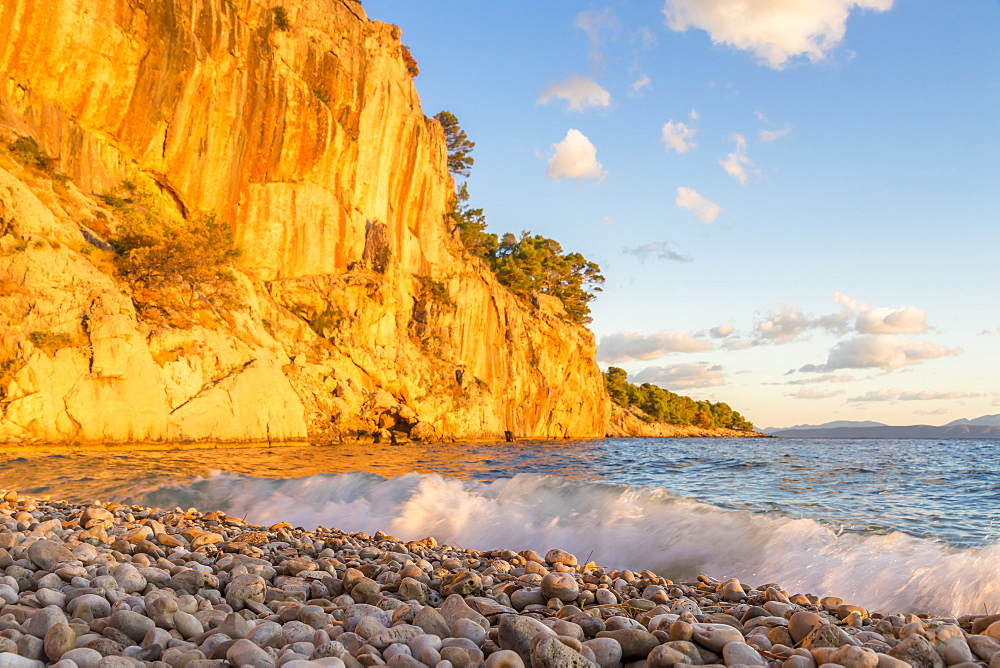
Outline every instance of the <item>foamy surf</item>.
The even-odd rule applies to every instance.
[[[980,549],[959,550],[935,541],[894,533],[880,535],[842,532],[814,521],[728,510],[674,495],[662,489],[582,482],[563,478],[522,474],[489,484],[414,473],[392,478],[356,472],[291,479],[271,479],[219,473],[178,486],[160,487],[131,500],[146,505],[219,509],[261,525],[285,521],[308,529],[319,525],[369,533],[380,530],[410,541],[433,535],[439,542],[482,550],[501,548],[545,550],[556,546],[610,568],[650,569],[676,580],[688,580],[701,573],[717,577],[737,577],[752,584],[781,583],[788,591],[839,596],[852,603],[887,612],[980,613],[1000,610],[1000,542]]]

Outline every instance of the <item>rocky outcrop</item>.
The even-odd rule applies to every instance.
[[[6,141],[30,135],[55,162],[45,173],[14,154],[0,155],[0,441],[268,440],[342,438],[364,431],[378,438],[437,437],[496,438],[508,430],[520,437],[596,437],[604,434],[608,407],[590,333],[568,319],[558,303],[541,296],[529,303],[508,293],[481,262],[467,256],[444,219],[452,189],[441,126],[424,116],[403,56],[399,28],[367,19],[360,4],[349,0],[290,0],[282,4],[285,26],[271,4],[250,0],[188,0],[51,4],[30,0],[0,0],[0,135]],[[98,197],[127,180],[155,193],[160,205],[178,220],[204,210],[230,225],[242,254],[228,300],[202,300],[175,311],[150,313],[115,273],[102,235],[116,226],[116,213]]]
[[[771,438],[768,434],[749,430],[722,428],[704,428],[691,425],[682,425],[648,421],[648,416],[642,411],[634,406],[627,409],[613,403],[610,406],[610,416],[606,433],[608,438],[625,438],[629,437],[652,438]]]

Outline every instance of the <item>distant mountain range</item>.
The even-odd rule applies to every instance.
[[[792,438],[897,438],[958,439],[981,438],[1000,438],[1000,413],[971,419],[960,419],[941,426],[920,425],[894,426],[872,421],[837,421],[816,425],[798,425],[788,428],[767,428],[760,431],[774,436]]]

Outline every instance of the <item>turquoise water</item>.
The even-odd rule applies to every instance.
[[[260,524],[287,521],[309,528],[321,525],[349,531],[385,531],[407,540],[434,535],[438,540],[472,548],[565,549],[611,567],[650,568],[678,580],[704,573],[717,577],[736,576],[752,583],[779,582],[794,591],[838,595],[873,609],[960,612],[1000,609],[1000,441],[765,439],[608,439],[599,441],[380,447],[367,445],[123,453],[18,453],[0,458],[0,486],[77,501],[104,499],[160,506],[224,510]]]

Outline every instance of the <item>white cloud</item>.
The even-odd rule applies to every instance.
[[[571,128],[564,139],[557,144],[553,145],[555,152],[549,161],[547,173],[551,179],[556,180],[560,178],[579,179],[602,179],[607,175],[602,166],[596,159],[596,148],[587,137],[577,130]]]
[[[750,160],[746,154],[746,140],[744,136],[737,134],[732,136],[736,143],[736,147],[734,151],[728,154],[725,160],[720,160],[719,163],[724,169],[729,174],[738,181],[741,185],[745,185],[748,179],[748,175],[747,170],[757,171],[756,165]]]
[[[699,363],[687,363],[666,367],[655,366],[644,369],[635,375],[634,382],[641,383],[648,382],[670,390],[678,390],[694,388],[720,386],[725,385],[725,380],[721,366],[703,362]]]
[[[662,126],[662,137],[665,147],[668,151],[672,149],[680,153],[685,153],[696,147],[697,145],[693,138],[697,131],[695,128],[689,128],[684,122],[675,122],[671,120],[666,123]]]
[[[896,310],[885,308],[871,309],[864,305],[856,320],[856,328],[859,332],[867,334],[909,334],[922,333],[928,330],[925,311],[914,307],[902,307]]]
[[[696,121],[700,119],[700,115],[698,111],[696,109],[692,108],[690,112],[689,111],[688,116],[691,120]]]
[[[787,382],[788,385],[800,385],[829,382],[834,383],[850,382],[854,380],[853,376],[844,374],[838,375],[830,374],[826,374],[815,378],[801,379]]]
[[[681,262],[691,262],[692,258],[681,254],[671,249],[674,244],[668,241],[656,241],[634,248],[623,248],[622,253],[633,255],[641,261],[641,262],[651,258]]]
[[[782,304],[777,311],[767,314],[764,320],[755,323],[755,329],[759,336],[764,339],[781,343],[791,342],[807,330],[814,326],[812,321],[800,310],[787,304]]]
[[[630,84],[629,96],[637,96],[644,90],[651,87],[651,78],[645,74],[640,72],[638,75],[637,79]]]
[[[953,400],[975,398],[981,397],[979,393],[924,391],[915,392],[896,389],[884,389],[870,391],[857,397],[850,398],[846,401],[854,403],[869,402],[922,401]]]
[[[618,31],[619,23],[617,16],[609,6],[601,10],[595,9],[579,13],[574,20],[574,27],[581,29],[587,34],[590,44],[589,58],[592,66],[595,70],[602,70],[605,64],[601,48],[608,34],[614,35]]]
[[[844,38],[848,16],[854,9],[886,11],[892,7],[893,0],[665,0],[663,11],[669,29],[682,32],[694,27],[708,32],[713,42],[752,52],[770,67],[781,70],[795,56],[805,56],[812,62],[824,59]]]
[[[686,187],[677,187],[677,194],[676,203],[678,207],[692,211],[701,223],[706,225],[711,224],[715,221],[722,210],[722,207],[706,199],[693,189]]]
[[[590,107],[608,107],[611,103],[611,96],[609,92],[591,78],[574,74],[565,79],[553,81],[544,88],[536,102],[536,105],[543,105],[557,99],[566,100],[569,110],[581,112]]]
[[[704,352],[712,349],[712,344],[706,340],[697,338],[689,333],[670,331],[663,331],[648,335],[642,335],[631,332],[619,332],[602,337],[598,349],[598,359],[612,363],[624,362],[630,359],[645,360],[653,360],[672,353]]]
[[[802,388],[793,393],[786,393],[786,396],[801,399],[825,399],[834,397],[845,393],[843,390],[824,390],[818,387],[809,387],[807,388]]]
[[[791,125],[786,123],[782,129],[778,130],[759,130],[758,137],[761,142],[771,142],[786,137],[791,133],[792,129]]]
[[[730,324],[726,323],[709,329],[709,335],[713,338],[723,338],[727,337],[735,331],[735,328]]]
[[[868,334],[838,343],[830,352],[826,363],[821,365],[809,365],[802,367],[799,371],[816,372],[829,372],[841,369],[859,369],[878,368],[889,371],[943,357],[962,353],[961,349],[950,349],[937,344],[911,339],[904,339],[884,334]]]
[[[647,26],[643,26],[636,31],[637,36],[641,47],[644,50],[649,50],[658,45],[658,38],[652,29]]]

